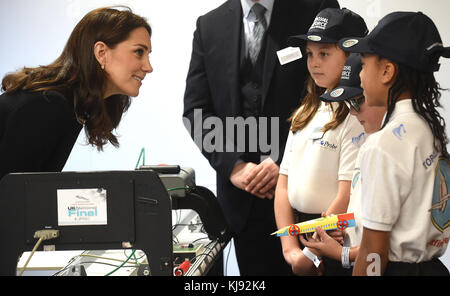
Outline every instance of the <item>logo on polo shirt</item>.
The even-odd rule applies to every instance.
[[[428,156],[423,163],[422,163],[425,169],[427,169],[431,167],[431,166],[434,162],[437,157],[438,156],[436,152],[434,152]]]
[[[360,147],[362,143],[360,143],[364,141],[364,137],[365,133],[363,131],[359,136],[355,137],[352,137],[352,142],[355,146]]]
[[[336,151],[337,147],[337,145],[329,142],[326,140],[321,140],[320,142],[320,146],[323,148],[334,151]]]
[[[406,130],[403,124],[400,124],[400,125],[392,130],[393,134],[400,140],[402,140],[402,136],[404,136],[401,134],[406,134]]]
[[[450,226],[450,208],[448,200],[449,200],[450,196],[449,190],[450,186],[450,164],[445,158],[440,158],[437,165],[436,169],[436,173],[433,191],[432,206],[429,210],[431,213],[431,218],[434,225],[439,231],[443,232],[446,228]]]

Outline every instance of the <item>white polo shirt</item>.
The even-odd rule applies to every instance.
[[[355,166],[353,174],[351,186],[350,199],[347,211],[349,213],[354,213],[355,223],[356,223],[355,227],[348,228],[345,230],[346,234],[344,238],[344,245],[346,246],[353,247],[360,246],[361,242],[363,226],[362,222],[361,187],[361,177],[360,166],[361,156],[366,146],[365,143],[361,146],[355,161]],[[366,135],[366,143],[369,136],[371,135]]]
[[[390,231],[390,242],[389,261],[414,263],[428,261],[434,257],[439,257],[445,252],[450,234],[450,202],[447,202],[450,185],[450,164],[440,158],[440,153],[434,149],[434,138],[427,122],[414,111],[411,100],[402,100],[397,103],[389,121],[383,129],[371,135],[367,140],[361,152],[361,189],[362,223],[365,228],[382,231]]]
[[[319,131],[332,119],[332,111],[329,105],[322,102],[321,106],[312,120],[305,128],[295,133],[289,132],[285,150],[280,168],[280,174],[288,175],[288,195],[291,206],[302,213],[318,213],[325,212],[337,195],[338,189],[338,181],[343,180],[351,180],[356,156],[360,146],[364,141],[364,129],[354,116],[348,115],[344,121],[335,129],[324,133]]]

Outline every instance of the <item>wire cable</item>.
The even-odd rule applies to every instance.
[[[121,262],[123,263],[112,271],[106,274],[105,276],[109,276],[121,268],[130,260],[132,256],[134,256],[136,250],[133,250],[132,252],[124,262]]]
[[[177,190],[184,190],[182,189],[186,190],[190,190],[191,188],[187,185],[183,187],[179,187],[169,188],[166,190],[169,192]]]
[[[140,257],[136,258],[136,254],[134,257],[136,262],[137,259],[138,260],[139,260],[146,256],[147,255],[143,252],[141,253],[143,253]],[[128,250],[130,249],[125,249],[124,249],[124,256],[127,257],[129,256],[126,254],[126,252]],[[135,263],[139,266],[141,264],[138,262]]]
[[[82,257],[87,257],[99,259],[108,260],[114,261],[123,262],[123,259],[110,258],[108,257],[101,256],[89,254],[81,254],[77,256]]]
[[[77,258],[82,257],[93,258],[97,259],[106,260],[117,261],[123,263],[123,259],[119,259],[101,256],[89,254],[86,254],[82,253],[71,258],[66,266],[60,270],[56,272],[53,276],[59,275],[71,267],[71,265]],[[119,267],[121,265],[116,265],[109,263],[97,261],[83,261],[79,263],[77,263],[81,265],[89,263],[95,263],[113,266],[115,267]],[[126,267],[138,267],[141,265],[138,263],[129,263],[133,265],[124,265],[119,268]],[[129,256],[126,253],[127,249],[125,249],[124,252],[125,255],[129,260],[133,254],[132,252]],[[135,257],[135,253],[134,256],[136,261],[144,257],[145,253],[143,255],[138,258]]]
[[[19,272],[19,276],[22,276],[28,265],[35,252],[41,243],[44,239],[42,236],[37,242],[32,250],[32,251],[26,262],[22,268],[20,274]]]
[[[51,229],[42,229],[44,230],[39,230],[35,231],[34,236],[34,238],[39,238],[26,262],[21,271],[18,276],[22,276],[24,272],[35,252],[41,243],[42,241],[57,238],[59,235],[59,230]]]
[[[94,261],[84,261],[79,263],[80,265],[87,264],[99,264],[111,266],[115,267],[126,268],[135,268],[138,266],[134,265],[124,265],[122,266],[114,264],[104,262]]]
[[[229,254],[230,256],[232,245],[233,247],[233,240],[231,240],[229,244],[228,254],[227,254],[225,262],[224,272],[225,272],[224,276],[227,276],[228,268]]]
[[[145,165],[145,150],[144,146],[141,150],[141,152],[140,152],[138,160],[136,164],[135,169],[137,169],[140,161],[142,156],[142,165]]]
[[[71,265],[80,255],[75,255],[77,256],[73,256],[66,265],[65,267],[58,271],[54,274],[51,276],[56,276],[62,273],[70,267]],[[88,251],[85,251],[81,254],[83,254]]]

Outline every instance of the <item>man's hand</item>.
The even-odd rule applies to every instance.
[[[248,162],[241,162],[236,164],[230,176],[230,180],[233,185],[238,188],[242,190],[249,191],[245,188],[249,185],[249,180],[248,176],[258,165],[254,163]],[[273,198],[274,194],[274,188],[272,188],[264,193],[259,192],[251,193],[256,196],[260,198]]]
[[[279,167],[271,158],[267,158],[262,162],[258,165],[252,168],[246,177],[245,183],[247,183],[245,190],[255,195],[259,195],[258,194],[267,196],[269,198],[273,198],[274,194],[274,190],[279,176]]]

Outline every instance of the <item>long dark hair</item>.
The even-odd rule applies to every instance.
[[[442,156],[448,158],[449,156],[447,149],[448,139],[445,132],[446,126],[445,121],[436,108],[441,107],[440,100],[442,88],[436,80],[433,72],[422,72],[401,64],[397,64],[397,71],[395,81],[388,93],[387,110],[386,117],[382,128],[386,125],[390,117],[394,110],[397,100],[403,92],[408,91],[410,92],[414,110],[427,122],[434,136],[438,143],[434,143],[435,149],[441,152]]]
[[[106,83],[106,75],[97,61],[93,52],[94,44],[98,41],[102,41],[110,48],[114,48],[119,43],[126,40],[134,29],[144,27],[151,37],[152,29],[144,18],[134,14],[129,7],[120,6],[121,10],[110,7],[96,9],[85,15],[73,30],[61,55],[50,65],[33,68],[24,68],[20,71],[6,75],[2,81],[2,90],[9,93],[21,90],[32,92],[51,90],[58,91],[73,97],[73,103],[76,117],[79,123],[84,124],[88,143],[94,146],[99,150],[103,150],[103,146],[109,142],[117,148],[119,145],[117,138],[112,132],[120,123],[123,113],[127,111],[131,101],[129,96],[123,95],[113,95],[104,100],[104,94]]]

